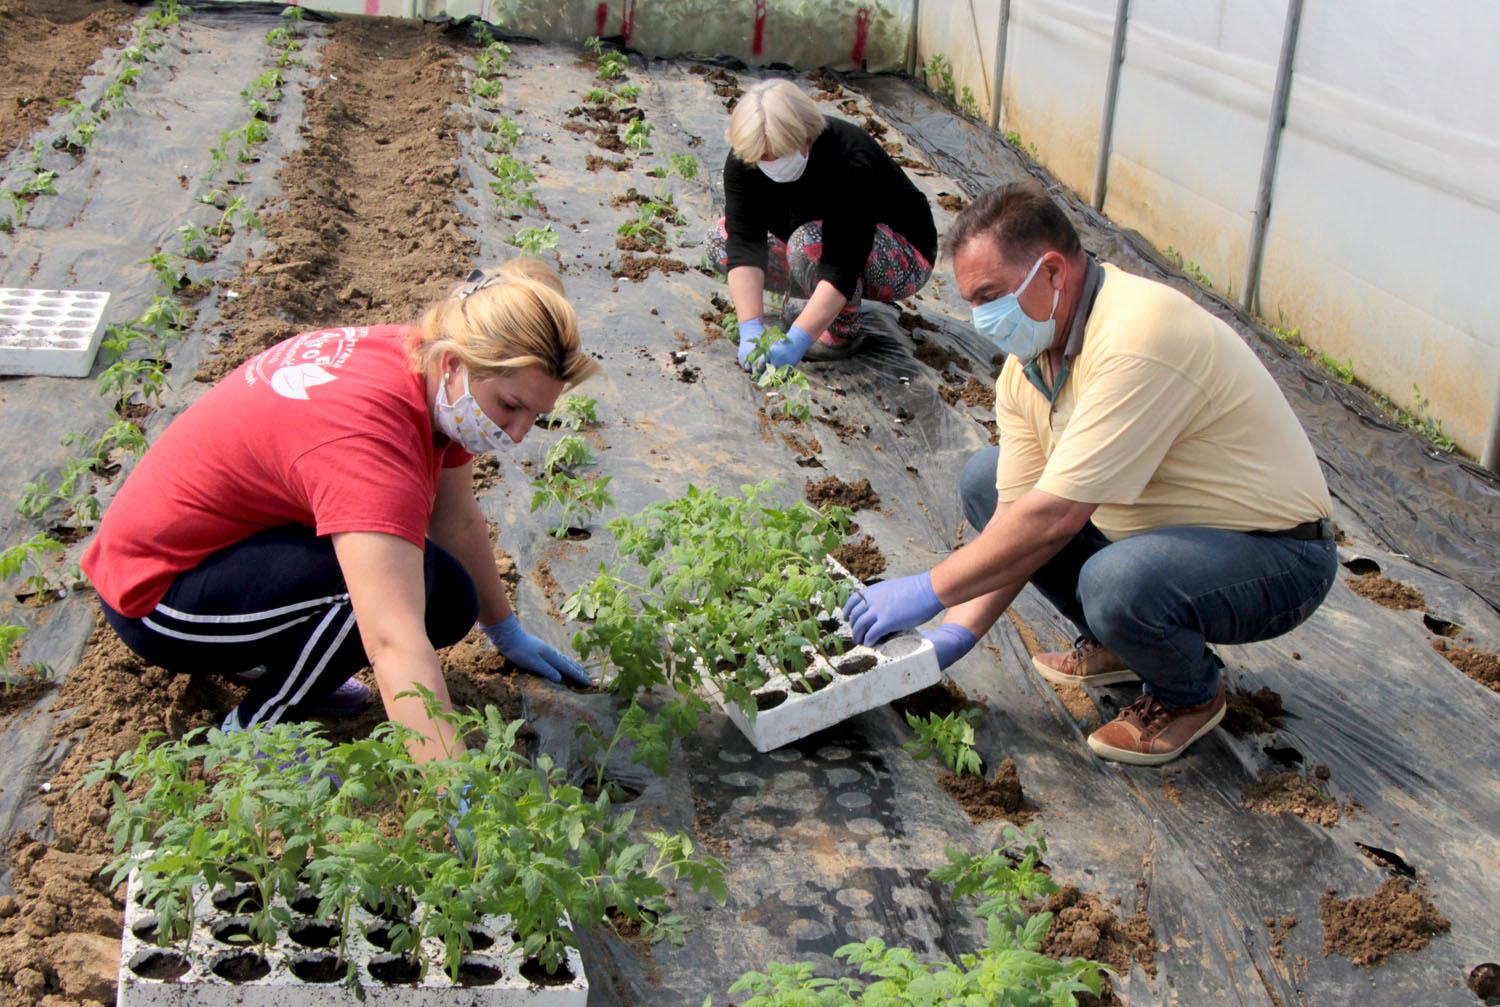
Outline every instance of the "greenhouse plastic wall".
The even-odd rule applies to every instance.
[[[594,35],[622,37],[631,48],[650,56],[668,57],[688,53],[732,56],[753,64],[781,63],[802,68],[866,69],[872,71],[895,71],[905,66],[911,21],[911,0],[742,0],[734,4],[719,0],[311,0],[300,5],[327,12],[409,17],[478,17],[506,31],[550,41],[577,42]]]
[[[1410,407],[1418,385],[1430,412],[1467,453],[1493,456],[1500,447],[1500,292],[1486,279],[1500,273],[1500,104],[1479,99],[1500,84],[1491,42],[1500,32],[1500,7],[1482,0],[1455,0],[1439,18],[1423,7],[1386,0],[1323,0],[1305,5],[1297,41],[1288,110],[1273,187],[1257,306],[1269,323],[1298,327],[1307,344],[1351,365],[1361,380]],[[1194,266],[1221,292],[1242,299],[1287,0],[1130,0],[1103,207],[1108,215]],[[1084,199],[1093,199],[1117,0],[1010,0],[999,126]],[[984,117],[990,115],[1001,0],[922,1],[918,9],[917,58],[948,57],[959,88],[970,86]]]

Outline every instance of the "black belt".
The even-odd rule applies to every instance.
[[[1250,534],[1290,538],[1303,541],[1314,541],[1334,538],[1333,525],[1331,519],[1324,518],[1303,523],[1287,529],[1268,531],[1255,531]]]

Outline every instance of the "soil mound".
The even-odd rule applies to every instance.
[[[946,386],[940,387],[938,393],[944,402],[951,406],[961,401],[966,405],[978,407],[988,410],[993,410],[995,406],[995,392],[993,384],[982,381],[971,375],[960,387]]]
[[[645,279],[655,270],[666,274],[686,272],[687,268],[685,264],[677,260],[664,256],[636,256],[627,254],[622,256],[620,264],[612,274],[615,278],[625,278],[637,283]]]
[[[1311,779],[1296,772],[1279,772],[1265,769],[1257,782],[1246,786],[1242,792],[1242,805],[1254,813],[1272,815],[1288,811],[1307,821],[1326,827],[1336,824],[1342,814],[1354,812],[1353,804],[1341,808],[1337,801],[1328,794],[1321,776],[1316,773]]]
[[[1426,608],[1426,602],[1422,593],[1416,589],[1379,573],[1368,573],[1363,575],[1346,578],[1348,585],[1358,594],[1384,607],[1400,610],[1417,610]]]
[[[1084,893],[1070,884],[1051,897],[1039,908],[1054,913],[1054,922],[1040,949],[1043,954],[1058,959],[1081,957],[1105,963],[1121,973],[1128,972],[1132,962],[1139,963],[1147,975],[1156,975],[1154,932],[1147,917],[1141,910],[1127,920],[1120,920],[1114,908],[1094,895]],[[1110,1004],[1117,1003],[1106,975],[1100,998],[1093,1003]],[[1115,899],[1112,906],[1118,906],[1119,900]]]
[[[1493,653],[1471,647],[1450,644],[1443,640],[1434,640],[1432,647],[1451,663],[1469,677],[1492,690],[1500,692],[1500,657]]]
[[[1008,758],[1003,760],[992,778],[969,775],[960,776],[945,772],[939,779],[940,785],[966,812],[975,821],[1005,820],[1024,825],[1036,812],[1024,807],[1024,794],[1014,762]]]
[[[1432,937],[1449,931],[1450,923],[1436,908],[1422,889],[1401,878],[1391,878],[1383,882],[1371,896],[1339,899],[1331,888],[1320,898],[1319,913],[1324,929],[1324,954],[1340,954],[1357,965],[1378,965],[1394,953],[1419,950],[1427,945]]]
[[[1227,710],[1220,725],[1234,737],[1243,737],[1249,734],[1271,733],[1284,727],[1282,697],[1274,690],[1264,687],[1252,693],[1239,689],[1231,690],[1227,697]]]
[[[858,542],[847,542],[833,552],[832,557],[861,581],[866,581],[883,573],[887,567],[887,560],[870,535],[864,535]]]
[[[835,476],[829,476],[816,480],[806,480],[805,494],[809,502],[820,509],[837,506],[853,510],[878,508],[881,499],[874,491],[868,478],[861,478],[851,483],[847,483]]]

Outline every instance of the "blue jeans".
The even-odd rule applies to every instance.
[[[1029,582],[1086,636],[1113,650],[1145,682],[1145,690],[1169,708],[1195,705],[1211,700],[1218,690],[1222,663],[1207,645],[1248,643],[1282,636],[1312,615],[1331,588],[1337,569],[1336,547],[1332,538],[1312,541],[1200,527],[1162,528],[1111,543],[1091,522],[1034,574]],[[960,477],[961,502],[968,522],[977,530],[985,528],[997,505],[995,477],[999,448],[989,448],[972,455]]]

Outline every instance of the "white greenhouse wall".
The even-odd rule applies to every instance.
[[[1500,103],[1485,99],[1500,87],[1500,64],[1492,41],[1500,35],[1500,6],[1488,0],[1453,0],[1441,15],[1397,0],[1311,0],[1305,3],[1258,294],[1262,317],[1298,326],[1306,343],[1352,365],[1359,378],[1409,407],[1417,384],[1432,414],[1467,453],[1480,454],[1500,395],[1500,242]],[[1259,173],[1286,9],[1286,0],[1131,0],[1104,205],[1108,216],[1199,267],[1219,291],[1242,294]],[[1000,130],[1016,132],[1044,166],[1087,200],[1092,198],[1116,0],[1012,0]],[[959,86],[969,85],[987,116],[1000,0],[963,1],[923,0],[919,8],[918,58],[949,57]]]

